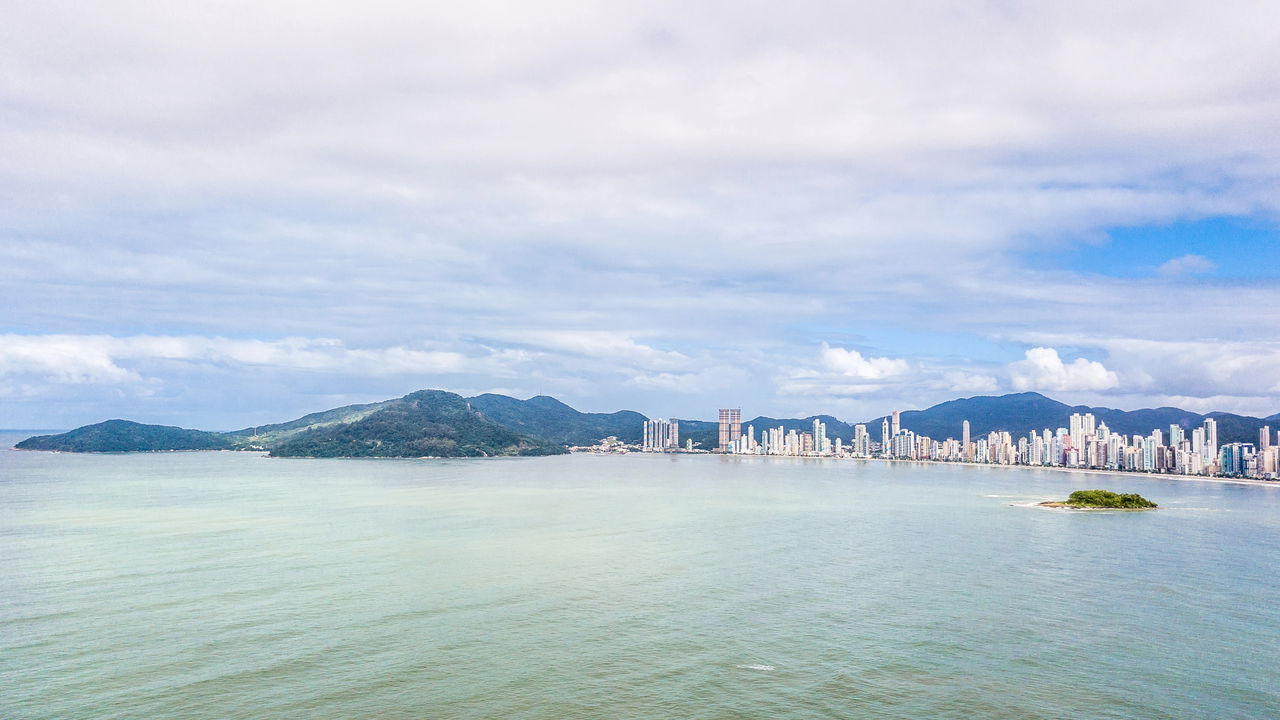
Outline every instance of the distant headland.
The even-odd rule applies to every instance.
[[[90,453],[150,452],[198,450],[241,450],[267,452],[274,457],[477,457],[549,455],[567,453],[570,445],[590,445],[609,435],[638,442],[645,417],[635,412],[582,413],[550,397],[538,396],[524,401],[491,393],[469,398],[441,390],[421,390],[399,398],[371,404],[351,405],[315,413],[287,422],[227,432],[214,432],[145,424],[117,419],[89,425],[62,434],[35,436],[17,443],[17,449]]]

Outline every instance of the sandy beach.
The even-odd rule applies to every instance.
[[[1280,480],[1267,480],[1243,478],[1233,478],[1165,473],[1134,472],[1087,468],[1076,468],[1060,466],[1012,465],[938,461],[871,457],[873,458],[840,458],[843,459],[862,460],[970,467],[997,468],[1022,471],[1029,470],[1042,470],[1080,474],[1112,476],[1120,478],[1169,479],[1228,484],[1263,486],[1280,488]]]

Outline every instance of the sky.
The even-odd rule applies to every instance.
[[[851,422],[960,397],[1034,390],[1065,401],[1131,409],[1164,405],[1265,415],[1280,412],[1280,7],[1276,2],[614,2],[20,2],[0,1],[0,428],[67,428],[115,417],[210,429],[234,429],[424,389],[555,396],[584,411],[637,410],[651,416],[714,419],[717,407],[741,407],[746,416],[831,414]]]

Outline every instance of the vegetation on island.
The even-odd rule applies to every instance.
[[[604,438],[612,436],[623,442],[637,444],[642,441],[643,425],[648,418],[637,412],[624,410],[612,413],[587,413],[581,412],[552,397],[542,395],[522,400],[503,395],[488,393],[468,398],[469,405],[487,419],[514,431],[547,443],[574,446],[594,445]]]
[[[1131,493],[1121,494],[1105,490],[1080,490],[1072,492],[1067,500],[1061,501],[1041,503],[1042,505],[1052,507],[1062,507],[1086,509],[1148,509],[1158,507],[1156,503],[1150,501],[1140,495]]]
[[[286,438],[270,448],[270,455],[281,457],[481,457],[511,455],[541,455],[564,453],[565,447],[539,442],[486,419],[477,412],[459,395],[442,391],[427,390],[413,393],[352,422],[323,425],[307,429]]]
[[[469,399],[446,391],[428,390],[377,403],[350,405],[310,414],[288,422],[253,427],[225,433],[203,431],[114,420],[60,434],[30,438],[17,444],[19,449],[76,452],[122,452],[227,449],[267,451],[276,456],[347,457],[385,457],[530,455],[552,455],[566,452],[565,444],[588,445],[612,435],[638,442],[645,417],[635,412],[582,413],[550,397],[541,396],[524,400],[489,394]]]
[[[17,449],[74,452],[146,452],[188,450],[210,450],[233,449],[238,445],[235,440],[221,433],[185,429],[179,427],[143,424],[125,420],[115,419],[84,426],[63,434],[31,437],[16,444]]]

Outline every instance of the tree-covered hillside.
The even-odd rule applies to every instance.
[[[924,410],[900,412],[901,427],[938,440],[961,437],[962,421],[969,420],[973,437],[996,431],[1008,431],[1015,435],[1024,435],[1030,432],[1067,427],[1072,413],[1091,413],[1114,433],[1147,435],[1157,428],[1167,433],[1170,425],[1177,424],[1188,431],[1201,425],[1207,416],[1217,418],[1220,444],[1232,442],[1257,442],[1259,428],[1266,424],[1264,419],[1221,413],[1201,414],[1170,407],[1126,411],[1102,407],[1070,406],[1033,392],[997,396],[981,396],[944,402]],[[867,422],[869,432],[876,441],[880,439],[882,417]]]
[[[606,437],[613,436],[624,442],[637,443],[642,441],[643,424],[647,418],[639,413],[625,410],[612,413],[583,413],[549,396],[536,396],[525,401],[499,394],[483,394],[467,399],[472,407],[488,419],[512,430],[547,443],[566,445],[591,445]]]
[[[283,457],[479,457],[505,455],[532,455],[564,452],[563,447],[536,441],[483,418],[459,395],[442,391],[428,390],[413,393],[353,422],[321,425],[289,436],[271,448],[271,455]]]
[[[37,436],[21,441],[15,445],[18,449],[72,452],[140,452],[155,451],[233,449],[236,445],[235,440],[220,433],[186,429],[178,427],[142,424],[126,420],[115,419],[78,428],[62,434]]]

